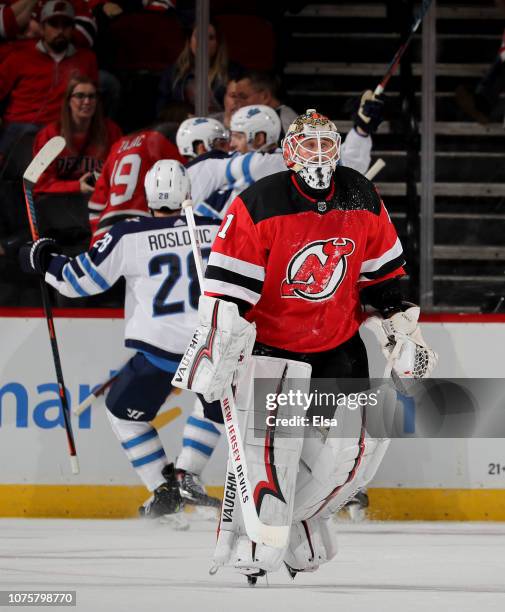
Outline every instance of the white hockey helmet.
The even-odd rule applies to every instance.
[[[265,149],[270,146],[278,142],[281,130],[281,122],[279,117],[274,109],[266,105],[249,105],[241,108],[232,115],[230,123],[230,130],[233,132],[245,133],[250,150],[252,150],[252,144],[257,133],[265,133],[265,143],[259,150]]]
[[[173,160],[159,160],[150,168],[145,177],[144,183],[147,202],[149,208],[156,210],[167,208],[171,210],[177,210],[181,208],[183,201],[190,197],[190,182],[188,174],[185,168],[179,161]]]
[[[207,151],[213,150],[216,139],[229,141],[229,134],[223,124],[216,119],[204,117],[194,117],[185,120],[181,123],[177,131],[176,138],[177,147],[181,155],[192,158],[196,157],[195,146],[198,142],[203,142]]]
[[[287,167],[300,174],[309,186],[316,188],[324,188],[328,186],[340,156],[340,148],[341,138],[334,123],[325,116],[320,114],[314,109],[308,109],[305,113],[297,117],[288,129],[282,142],[283,156]]]

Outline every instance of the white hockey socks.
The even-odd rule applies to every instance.
[[[200,476],[211,457],[219,441],[222,431],[222,425],[215,423],[204,417],[201,402],[196,400],[193,412],[187,419],[183,432],[182,449],[177,459],[176,465],[176,469],[180,469]]]
[[[161,472],[168,462],[161,440],[156,429],[149,422],[135,422],[117,418],[110,411],[106,410],[113,431],[120,442],[131,464],[146,487],[152,492],[166,481]]]

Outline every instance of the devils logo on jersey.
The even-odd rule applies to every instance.
[[[353,240],[346,238],[333,238],[328,240],[312,242],[304,247],[291,258],[287,268],[286,277],[281,284],[281,296],[289,298],[300,298],[313,301],[325,300],[333,296],[337,289],[344,279],[347,269],[347,257],[353,253],[355,246]]]

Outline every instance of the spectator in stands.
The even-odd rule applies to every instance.
[[[267,73],[251,71],[243,74],[241,78],[237,81],[234,96],[236,100],[237,109],[250,105],[263,104],[275,109],[280,118],[282,127],[281,138],[283,137],[284,133],[299,114],[288,106],[281,103],[280,98],[280,93],[281,85],[279,77]]]
[[[75,12],[71,4],[65,0],[51,0],[44,5],[41,14],[41,39],[36,43],[13,50],[0,66],[0,100],[9,98],[3,117],[4,126],[0,138],[0,155],[4,154],[27,132],[35,133],[42,126],[56,120],[59,115],[64,94],[70,78],[79,74],[86,75],[96,82],[98,76],[96,58],[89,49],[76,49],[71,42],[74,31]]]
[[[60,135],[65,138],[67,146],[40,178],[36,188],[36,193],[80,193],[90,195],[94,189],[94,181],[101,171],[112,144],[123,136],[120,129],[112,120],[104,118],[95,83],[88,77],[81,76],[71,79],[67,88],[59,120],[50,124],[39,132],[34,143],[34,156],[44,144],[56,135]]]
[[[0,3],[0,40],[14,40],[27,28],[30,21],[32,12],[38,0],[12,0]]]
[[[239,105],[236,93],[237,87],[237,79],[230,79],[227,84],[227,85],[224,97],[224,111],[217,113],[212,113],[210,116],[220,121],[229,130],[231,118],[234,112],[239,109]]]
[[[194,108],[195,96],[195,57],[197,45],[196,27],[192,32],[174,65],[167,68],[161,78],[157,106],[158,114],[170,101],[188,101]],[[223,100],[228,80],[239,67],[229,64],[225,42],[218,34],[215,26],[210,22],[208,32],[209,76],[209,112],[217,112],[223,110]]]

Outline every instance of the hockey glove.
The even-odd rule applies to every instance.
[[[398,377],[420,379],[429,377],[437,363],[438,357],[436,353],[428,347],[422,335],[418,322],[420,311],[418,306],[412,306],[403,312],[398,312],[387,319],[377,316],[372,316],[367,319],[364,325],[374,333],[382,348],[383,353],[387,360],[393,359],[392,369]]]
[[[22,246],[19,251],[19,261],[21,269],[26,273],[45,275],[49,265],[52,255],[61,253],[61,250],[56,241],[50,238],[41,238],[34,242],[30,242]]]
[[[172,380],[174,386],[204,394],[205,401],[210,402],[221,399],[230,385],[239,366],[245,363],[251,355],[256,335],[255,326],[240,316],[236,304],[207,296],[201,296],[199,304],[199,324]]]
[[[375,96],[371,90],[367,90],[362,95],[360,101],[359,108],[354,118],[355,122],[355,127],[358,127],[369,135],[374,133],[378,128],[383,119],[383,113],[384,101],[382,96]]]

